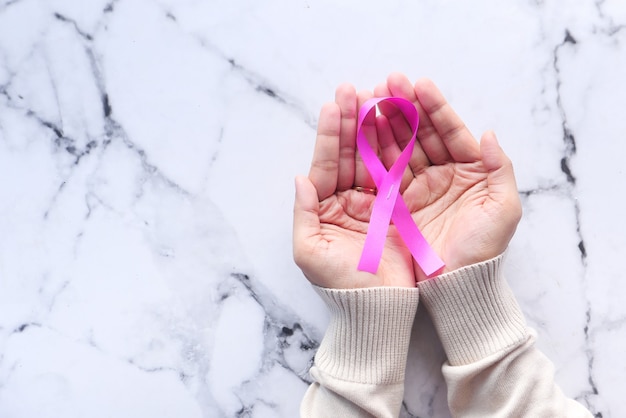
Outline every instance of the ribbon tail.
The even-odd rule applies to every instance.
[[[378,195],[376,196],[364,245],[358,266],[358,270],[365,271],[375,274],[378,268],[382,255],[390,222],[392,217],[397,200],[398,192],[398,187],[394,187],[393,178],[387,176],[380,186]],[[382,190],[389,190],[389,195],[379,192]]]
[[[381,259],[385,241],[389,225],[389,221],[390,217],[380,216],[376,217],[372,216],[358,266],[358,270],[375,274],[378,268]]]
[[[427,277],[430,277],[446,265],[428,243],[413,220],[407,207],[401,196],[398,195],[392,216],[393,221],[402,238],[419,266]]]

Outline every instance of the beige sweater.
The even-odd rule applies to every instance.
[[[502,256],[486,262],[466,267],[419,284],[418,289],[384,287],[348,290],[315,288],[330,310],[331,320],[310,372],[314,382],[307,391],[301,405],[301,417],[398,417],[403,399],[405,370],[411,329],[420,296],[426,305],[449,360],[443,365],[443,373],[448,386],[448,400],[452,416],[459,417],[592,417],[582,405],[566,397],[554,383],[554,366],[534,345],[536,334],[526,326],[523,315],[501,273]]]

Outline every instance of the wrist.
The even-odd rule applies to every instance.
[[[340,290],[314,287],[330,310],[331,316],[330,323],[315,357],[315,365],[323,372],[339,379],[361,383],[384,384],[401,382],[404,378],[407,354],[413,322],[417,308],[419,292],[417,288],[381,287],[362,289]]]
[[[503,256],[507,248],[507,244],[496,245],[496,242],[482,243],[480,239],[477,240],[470,244],[469,242],[463,244],[463,248],[469,251],[457,251],[452,255],[448,254],[445,267],[440,275],[451,273],[459,270],[498,259]],[[499,262],[498,260],[498,270],[499,268]]]
[[[481,359],[515,344],[527,337],[527,330],[523,315],[508,285],[502,276],[501,266],[503,254],[490,260],[464,267],[424,282],[419,283],[420,293],[445,349],[450,364],[455,365],[467,364]]]

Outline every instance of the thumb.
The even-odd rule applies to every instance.
[[[295,197],[293,227],[293,247],[294,259],[297,265],[301,267],[310,257],[311,252],[314,246],[311,242],[315,242],[320,233],[319,204],[317,191],[313,184],[307,177],[301,176],[295,177]]]
[[[483,164],[488,172],[488,187],[490,195],[492,194],[496,200],[500,200],[504,198],[509,198],[513,195],[517,197],[517,188],[512,163],[501,148],[493,131],[488,131],[481,137],[480,150]]]

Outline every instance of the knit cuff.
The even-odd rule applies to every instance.
[[[331,318],[330,323],[315,357],[315,365],[325,373],[342,380],[370,384],[387,384],[400,382],[404,380],[407,355],[412,326],[417,308],[419,291],[415,288],[380,287],[360,289],[347,289],[343,290],[314,287],[330,310]]]
[[[501,272],[503,255],[490,260],[465,267],[419,283],[418,287],[426,307],[429,312],[447,355],[449,363],[454,366],[471,363],[503,350],[527,338],[527,331],[523,314]]]

